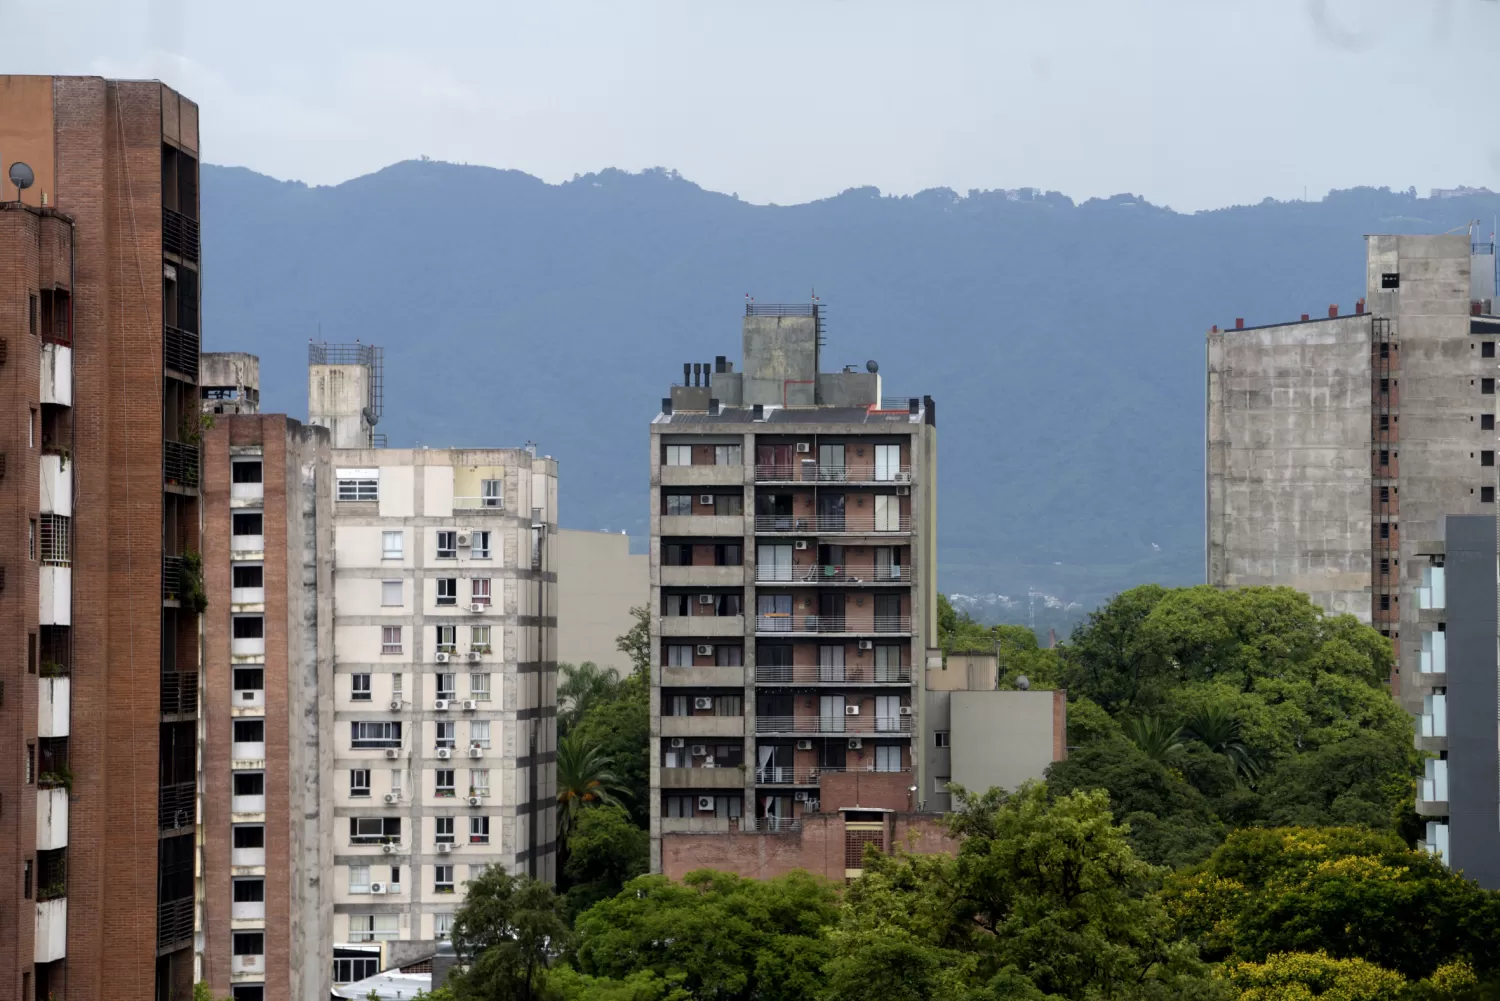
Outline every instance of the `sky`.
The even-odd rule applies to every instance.
[[[603,168],[669,167],[703,186],[759,203],[792,204],[868,184],[895,195],[943,186],[957,190],[1035,187],[1084,198],[1128,192],[1183,211],[1324,194],[1329,188],[1500,186],[1500,91],[1493,82],[1500,43],[1500,0],[603,0],[459,0],[419,3],[384,0],[0,0],[0,71],[160,78],[200,103],[204,159],[316,184],[334,184],[416,156],[522,170],[553,183]]]

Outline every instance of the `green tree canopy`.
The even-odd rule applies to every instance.
[[[452,928],[452,942],[465,968],[452,972],[445,985],[456,1001],[495,1001],[503,998],[518,1001],[549,1001],[557,995],[546,986],[545,971],[550,961],[568,941],[568,928],[563,918],[561,904],[550,885],[524,877],[514,876],[492,865],[468,883],[465,901],[456,913]]]
[[[565,874],[570,885],[565,895],[566,911],[574,917],[598,901],[616,896],[627,882],[645,873],[649,862],[649,833],[633,824],[627,812],[617,805],[582,811],[575,821],[568,837]]]

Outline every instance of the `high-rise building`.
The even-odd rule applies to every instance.
[[[878,369],[820,372],[826,310],[822,305],[750,305],[743,320],[743,370],[720,355],[712,364],[689,363],[650,426],[652,722],[652,869],[675,874],[705,866],[745,871],[746,858],[768,848],[742,836],[797,833],[807,819],[836,819],[839,830],[828,837],[866,839],[893,814],[942,809],[947,794],[936,792],[923,716],[924,669],[936,644],[936,412],[931,397],[883,398]]]
[[[1352,613],[1390,637],[1396,656],[1391,692],[1419,719],[1418,745],[1435,753],[1416,805],[1430,819],[1428,845],[1435,848],[1446,842],[1448,742],[1452,734],[1432,733],[1446,692],[1447,624],[1442,595],[1444,537],[1448,527],[1474,517],[1493,518],[1496,507],[1496,341],[1500,339],[1500,316],[1495,316],[1495,245],[1461,234],[1434,236],[1368,236],[1366,293],[1349,316],[1330,306],[1326,317],[1304,315],[1295,323],[1209,331],[1207,338],[1207,575],[1211,585],[1288,585],[1306,592],[1329,613]]]
[[[0,76],[0,399],[0,510],[8,527],[0,534],[0,757],[13,763],[0,777],[0,995],[24,999],[191,997],[195,963],[198,754],[200,544],[198,382],[199,371],[198,114],[196,105],[160,83],[80,77]],[[32,181],[19,192],[11,176]]]

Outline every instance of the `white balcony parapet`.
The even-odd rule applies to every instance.
[[[1419,671],[1425,674],[1446,673],[1446,633],[1442,631],[1428,631],[1422,633],[1422,645],[1419,660]]]
[[[36,902],[36,911],[33,962],[38,963],[52,962],[66,957],[67,907],[66,896],[54,899]]]
[[[53,850],[66,847],[69,839],[69,791],[65,786],[50,787],[37,790],[36,850]]]
[[[37,737],[64,737],[70,734],[70,714],[71,678],[64,677],[41,677],[37,678],[38,690],[38,714]]]

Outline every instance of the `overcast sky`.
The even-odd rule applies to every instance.
[[[0,71],[161,78],[201,103],[205,159],[314,183],[335,183],[417,155],[524,170],[553,182],[598,169],[667,166],[710,189],[785,205],[872,183],[887,192],[1035,186],[1081,198],[1129,191],[1182,210],[1321,194],[1331,187],[1484,185],[1500,191],[1500,0],[567,0],[426,2],[379,0],[0,0]]]

